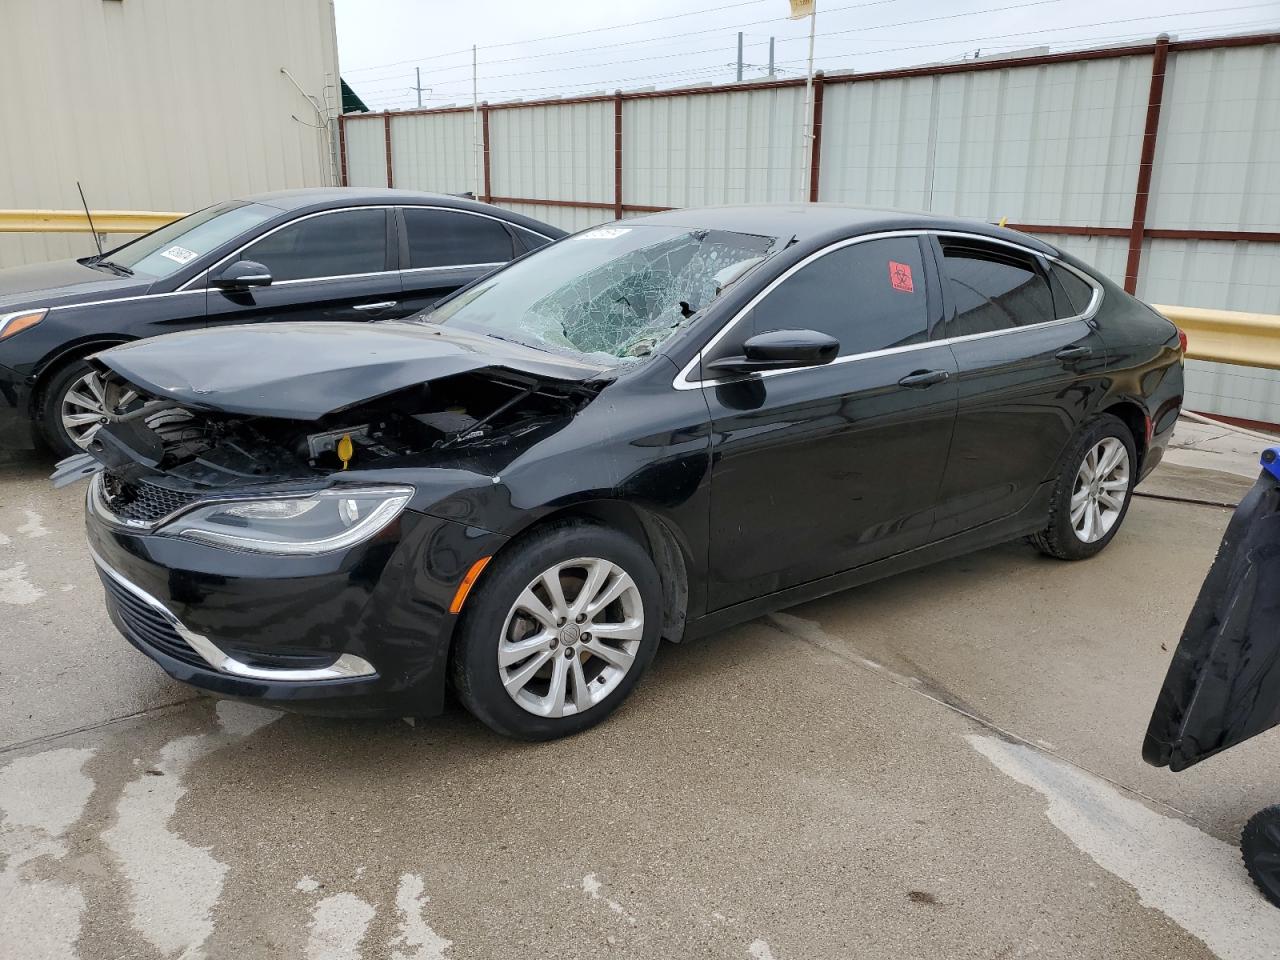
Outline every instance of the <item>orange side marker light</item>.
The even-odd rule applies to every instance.
[[[476,561],[470,568],[460,583],[449,607],[449,613],[454,614],[459,613],[473,585],[480,574],[492,558],[491,556],[485,556]]]

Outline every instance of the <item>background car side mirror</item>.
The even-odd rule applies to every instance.
[[[268,268],[261,263],[245,260],[232,262],[210,281],[210,285],[221,289],[242,290],[252,287],[270,285],[273,278]]]
[[[830,363],[838,355],[839,341],[829,335],[808,329],[771,331],[754,335],[745,341],[742,355],[724,357],[707,364],[707,369],[716,373],[731,374],[749,373],[768,370],[815,366]]]

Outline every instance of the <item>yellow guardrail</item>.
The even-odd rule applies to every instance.
[[[1188,342],[1187,358],[1280,370],[1280,315],[1153,304],[1154,308],[1186,333]]]
[[[83,210],[0,210],[0,233],[60,233],[91,232],[88,220]],[[140,234],[156,229],[185,215],[175,212],[101,210],[92,212],[94,229],[101,234]]]

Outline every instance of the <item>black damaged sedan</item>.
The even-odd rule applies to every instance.
[[[579,731],[605,718],[631,691],[664,640],[688,640],[765,612],[971,550],[1023,537],[1051,556],[1080,560],[1101,551],[1119,531],[1135,484],[1159,462],[1181,406],[1183,341],[1171,323],[1075,259],[1029,236],[975,222],[823,205],[685,210],[630,219],[567,237],[467,287],[422,316],[369,324],[278,324],[175,334],[97,354],[110,416],[83,456],[65,461],[56,477],[90,473],[87,531],[113,620],[127,639],[178,679],[216,693],[300,709],[352,714],[428,715],[440,710],[448,684],[480,720],[505,735],[541,740]]]

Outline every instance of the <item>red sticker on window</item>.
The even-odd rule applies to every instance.
[[[888,264],[891,285],[897,290],[910,293],[914,291],[911,266],[891,260]]]

